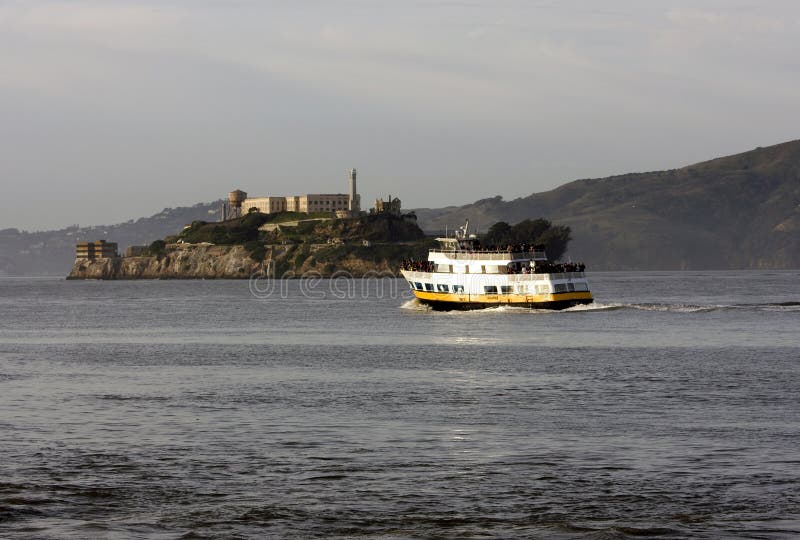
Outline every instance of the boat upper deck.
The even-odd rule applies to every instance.
[[[466,251],[456,251],[450,250],[430,249],[428,260],[434,261],[444,259],[465,261],[474,260],[479,261],[483,260],[500,261],[546,260],[545,250],[525,251],[482,250]]]
[[[409,279],[418,279],[429,280],[437,277],[454,276],[467,276],[478,277],[487,275],[496,276],[503,276],[504,279],[510,282],[544,281],[577,280],[585,280],[586,276],[584,271],[565,272],[551,272],[520,274],[496,274],[476,273],[469,273],[461,274],[450,272],[445,272],[418,270],[403,270],[407,273],[406,277]]]

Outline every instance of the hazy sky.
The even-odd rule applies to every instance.
[[[91,1],[0,0],[0,226],[29,229],[112,223],[155,213],[165,207],[214,200],[236,187],[255,195],[346,191],[346,168],[357,167],[363,202],[391,193],[401,198],[406,208],[460,204],[499,194],[510,200],[578,178],[674,167],[800,137],[800,3],[796,0],[587,1],[483,0],[209,1],[205,0]]]

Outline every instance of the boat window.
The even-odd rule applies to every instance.
[[[426,282],[425,287],[426,291],[433,291],[434,289],[433,284],[427,283]]]
[[[449,286],[445,284],[438,284],[437,287],[438,292],[449,292]]]
[[[567,284],[563,283],[559,283],[561,284],[554,284],[554,290],[556,293],[567,292]]]
[[[463,293],[464,291],[464,286],[462,285],[453,285],[453,292],[456,293]]]
[[[498,293],[497,286],[484,286],[484,290],[486,294],[496,294]]]
[[[542,294],[546,294],[550,292],[549,286],[547,285],[536,285],[536,293]]]
[[[513,287],[511,286],[501,286],[501,293],[504,294],[511,294],[513,289]]]
[[[571,283],[566,284],[568,285],[568,290],[571,291],[575,291],[575,287],[573,283],[569,282]]]
[[[420,282],[416,282],[415,284],[415,288],[418,290],[422,290],[423,288],[422,284]]]

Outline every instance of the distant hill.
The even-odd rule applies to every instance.
[[[566,257],[586,262],[590,269],[629,269],[634,270],[768,268],[800,268],[800,141],[793,141],[676,169],[574,181],[558,188],[505,202],[500,196],[462,206],[416,210],[419,225],[426,231],[440,231],[462,225],[466,219],[484,231],[497,220],[515,223],[528,218],[547,218],[555,224],[571,226],[573,239]],[[130,245],[141,245],[180,231],[184,225],[197,220],[215,221],[222,201],[164,210],[150,217],[110,226],[70,227],[56,231],[26,232],[13,229],[0,230],[0,275],[65,275],[73,263],[75,242],[104,238],[119,243],[121,250]]]
[[[527,218],[545,217],[557,224],[571,226],[573,239],[567,257],[586,262],[594,269],[723,269],[746,268],[800,268],[800,141],[794,141],[670,170],[573,181],[553,190],[510,201],[498,197],[481,200],[466,206],[415,210],[420,224],[425,231],[441,230],[463,224],[466,218],[484,230],[497,221],[517,222]]]
[[[180,231],[185,225],[197,220],[218,220],[222,200],[211,203],[201,203],[190,207],[168,208],[152,216],[114,225],[85,227],[74,226],[54,231],[30,232],[8,229],[0,230],[0,275],[51,275],[64,276],[70,269],[75,258],[75,246],[77,242],[104,239],[118,243],[121,251],[131,245],[146,245],[154,240]]]

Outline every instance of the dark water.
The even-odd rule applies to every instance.
[[[252,295],[246,282],[69,282],[47,279],[0,279],[0,538],[589,538],[800,538],[800,272],[721,273],[609,273],[592,275],[598,306],[556,313],[509,309],[462,313],[432,313],[377,287],[364,292],[340,283],[291,284],[262,300]]]

